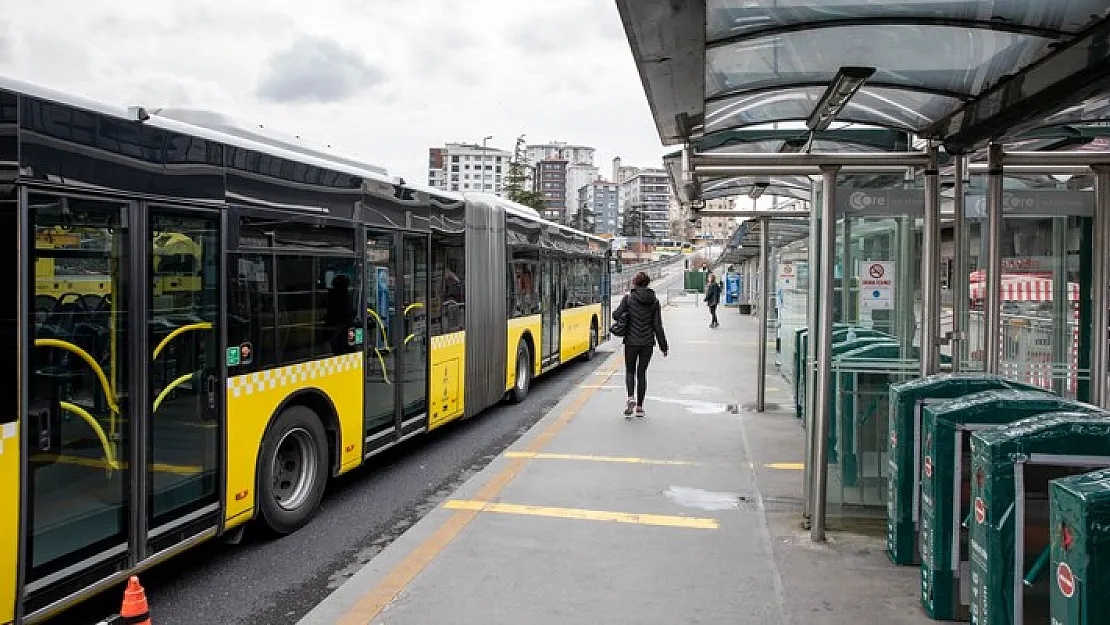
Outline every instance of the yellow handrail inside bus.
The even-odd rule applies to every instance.
[[[383,372],[383,374],[385,381],[388,385],[392,385],[392,382],[389,377],[384,360],[379,349],[374,349]]]
[[[153,404],[153,411],[156,412],[164,399],[175,388],[197,375],[197,372],[184,374],[173,381],[159,393]]]
[[[384,324],[380,316],[372,309],[368,307],[367,313],[373,317],[377,323],[382,333],[384,341],[388,346],[389,342],[387,332],[385,328]]]
[[[413,334],[410,334],[405,338],[404,343],[406,346],[415,336],[414,332]]]
[[[423,307],[425,305],[421,302],[415,302],[407,306],[404,310],[404,314],[408,314],[412,309],[417,308]]]
[[[209,330],[213,328],[212,322],[199,322],[182,326],[177,328],[168,334],[159,344],[153,352],[152,360],[156,360],[160,353],[168,344],[171,341],[178,336],[186,332],[196,330]]]
[[[371,308],[367,308],[367,313],[375,319],[382,333],[383,338],[386,344],[389,345],[388,337],[382,320],[378,314]],[[392,385],[384,360],[379,349],[375,347],[374,350],[378,359],[383,372],[384,379],[387,384]]]
[[[110,443],[102,427],[92,415],[82,407],[66,401],[60,401],[59,405],[62,409],[77,415],[85,421],[95,433],[101,444],[104,452],[107,465],[110,470],[118,470],[120,467],[116,460]]]
[[[115,414],[120,413],[120,408],[116,402],[106,376],[99,364],[85,351],[79,347],[71,343],[59,339],[47,338],[39,338],[34,341],[35,347],[56,347],[70,352],[75,354],[84,360],[93,370],[101,384],[104,390],[107,402],[111,411]]]

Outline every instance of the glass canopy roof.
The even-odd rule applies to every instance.
[[[899,22],[953,22],[990,25],[1004,24],[1015,30],[1076,34],[1090,24],[1091,17],[1104,14],[1107,8],[1104,0],[1087,0],[1068,2],[1053,0],[832,0],[817,1],[809,0],[706,0],[707,39],[714,40],[747,35],[770,29],[781,29],[803,25],[819,25],[846,21],[884,19]]]
[[[808,118],[839,71],[846,67],[874,68],[872,74],[836,115],[837,123],[857,123],[907,131],[943,141],[949,152],[960,153],[1032,128],[1110,118],[1110,25],[1110,1],[1097,0],[708,0],[676,3],[670,0],[616,0],[662,141],[669,146],[724,130]]]

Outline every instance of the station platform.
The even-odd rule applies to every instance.
[[[300,625],[423,623],[646,623],[930,624],[918,604],[919,574],[916,567],[895,568],[884,555],[884,524],[829,519],[828,543],[815,545],[801,525],[804,431],[793,415],[788,387],[774,371],[769,373],[766,412],[754,412],[758,323],[734,309],[719,308],[720,327],[709,329],[709,310],[690,296],[675,298],[663,313],[671,349],[669,359],[656,352],[649,369],[645,419],[625,418],[623,356],[618,338],[599,348],[606,359],[594,374],[524,436],[385,549],[301,620]]]

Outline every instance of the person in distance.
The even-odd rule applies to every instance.
[[[706,288],[706,292],[704,300],[708,305],[711,315],[711,320],[710,327],[715,328],[719,326],[716,311],[720,298],[722,288],[720,283],[717,280],[715,274],[709,273]]]

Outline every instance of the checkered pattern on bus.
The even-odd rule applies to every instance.
[[[457,345],[461,345],[465,343],[465,331],[462,331],[453,333],[431,337],[431,345],[432,349],[440,349],[451,346]]]
[[[339,373],[362,368],[363,352],[355,352],[330,358],[302,363],[229,378],[227,384],[232,396],[250,395],[330,376]]]

